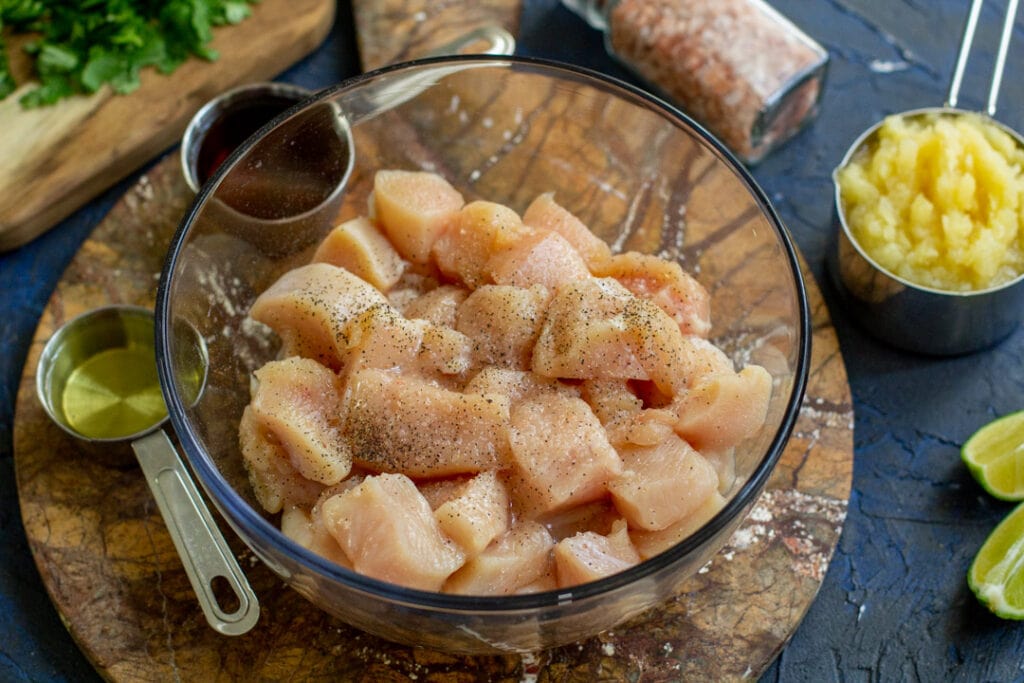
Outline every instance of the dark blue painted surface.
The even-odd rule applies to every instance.
[[[890,112],[943,103],[968,2],[964,0],[773,0],[773,4],[828,48],[833,56],[821,114],[814,124],[753,170],[793,234],[822,287],[838,331],[854,397],[856,413],[854,487],[843,535],[819,596],[788,646],[763,677],[763,681],[1024,680],[1024,625],[998,620],[976,604],[963,579],[970,561],[989,531],[1011,508],[987,497],[959,464],[959,447],[976,428],[993,417],[1024,407],[1024,331],[1019,331],[997,348],[961,358],[931,359],[898,352],[873,341],[849,320],[825,282],[824,256],[832,230],[831,170],[858,133]],[[78,246],[137,176],[133,176],[92,202],[54,230],[0,259],[0,681],[86,681],[98,678],[66,632],[47,597],[29,553],[19,515],[13,474],[12,431],[15,397],[26,352],[49,295]],[[604,55],[600,37],[553,0],[526,0],[519,52],[583,65],[621,77],[629,76]],[[359,71],[349,6],[342,1],[336,26],[323,47],[281,77],[309,87],[327,86]],[[961,106],[982,106],[1005,2],[991,2],[983,9],[976,58],[971,62]],[[1024,129],[1024,92],[1018,76],[1024,64],[1024,23],[1017,22],[998,118],[1018,130]]]

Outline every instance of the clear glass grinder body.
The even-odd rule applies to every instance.
[[[801,129],[817,112],[828,62],[828,52],[763,0],[562,0],[565,5],[604,33],[607,51],[652,86],[656,91],[704,125],[746,163],[755,164]]]

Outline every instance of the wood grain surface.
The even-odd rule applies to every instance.
[[[486,24],[497,24],[517,36],[521,6],[518,0],[361,0],[354,0],[353,5],[359,51],[364,70],[370,70],[392,63],[416,58]]]
[[[796,628],[820,586],[845,519],[852,472],[853,406],[838,343],[817,285],[806,279],[813,315],[813,357],[808,391],[792,438],[760,501],[727,545],[668,602],[611,631],[572,645],[523,656],[469,657],[399,646],[360,632],[318,610],[285,585],[226,530],[263,607],[259,624],[248,635],[235,639],[219,636],[205,624],[174,548],[139,470],[108,453],[99,458],[49,422],[34,394],[35,369],[41,347],[57,327],[76,314],[107,303],[153,304],[158,274],[171,235],[190,198],[173,156],[168,156],[124,196],[86,242],[62,278],[41,319],[24,370],[17,402],[14,449],[20,505],[28,540],[44,582],[69,631],[102,676],[115,681],[168,680],[475,680],[506,681],[734,679],[755,677],[767,667]]]
[[[234,85],[272,78],[320,44],[332,25],[335,9],[334,0],[266,0],[253,6],[253,15],[241,24],[216,29],[211,47],[221,54],[212,64],[192,57],[170,76],[163,76],[150,69],[143,70],[140,89],[126,96],[117,96],[107,87],[90,96],[75,96],[50,107],[26,110],[17,102],[20,93],[33,86],[25,82],[18,91],[0,102],[0,228],[0,251],[16,248],[57,223],[87,201],[178,141],[193,113],[209,99]]]

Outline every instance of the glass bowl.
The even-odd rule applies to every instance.
[[[787,442],[803,397],[810,352],[809,314],[800,270],[791,240],[762,191],[722,145],[686,116],[636,88],[577,68],[524,58],[450,57],[406,63],[363,75],[320,93],[275,119],[237,150],[202,189],[174,237],[161,278],[157,303],[157,348],[160,376],[172,423],[196,477],[229,524],[253,552],[301,596],[353,626],[397,642],[460,653],[531,651],[572,642],[605,630],[666,600],[723,545],[757,499]],[[722,510],[683,542],[627,571],[569,589],[503,597],[462,596],[413,590],[353,573],[299,546],[279,531],[276,519],[263,513],[250,490],[238,444],[238,422],[249,397],[250,373],[275,356],[278,340],[246,317],[253,299],[286,271],[309,261],[318,241],[340,220],[365,214],[374,172],[385,167],[442,173],[467,198],[497,201],[521,212],[534,197],[548,191],[617,251],[636,250],[677,260],[710,290],[714,341],[740,365],[757,362],[772,373],[773,387],[766,426],[736,449],[736,478]],[[185,319],[207,340],[210,365],[206,387],[198,403],[182,399],[189,370],[168,331],[175,319]]]

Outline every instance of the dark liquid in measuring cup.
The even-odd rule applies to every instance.
[[[216,192],[217,198],[245,216],[263,220],[276,220],[296,217],[316,209],[335,193],[344,178],[350,152],[342,123],[335,109],[327,103],[302,110],[265,135],[236,164],[224,178]],[[197,163],[201,180],[205,182],[234,150],[272,118],[296,102],[291,99],[269,97],[247,102],[239,108],[228,112],[212,125],[200,149]]]
[[[205,183],[235,149],[265,124],[297,102],[296,98],[267,94],[257,99],[240,102],[213,121],[206,133],[198,153],[197,168],[200,183]]]

